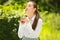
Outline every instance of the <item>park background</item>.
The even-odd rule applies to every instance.
[[[23,10],[22,12],[22,10],[26,7],[27,3],[29,0],[0,0],[0,40],[19,40],[17,33],[18,33],[18,29],[19,25],[18,20],[21,18]],[[39,11],[43,21],[42,29],[40,34],[39,37],[41,40],[60,40],[60,0],[37,0],[38,8]]]

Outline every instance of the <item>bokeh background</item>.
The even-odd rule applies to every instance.
[[[30,0],[0,0],[0,40],[20,40],[18,37],[17,32],[18,34],[18,29],[19,25],[18,20],[21,18],[23,10],[26,6],[28,1]],[[39,38],[42,40],[60,40],[60,0],[37,0],[38,8],[39,11],[43,21],[42,29],[40,33]]]

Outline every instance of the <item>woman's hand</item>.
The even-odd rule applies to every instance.
[[[19,25],[21,22],[22,24],[30,22],[28,21],[30,20],[26,17],[24,17],[19,21]]]

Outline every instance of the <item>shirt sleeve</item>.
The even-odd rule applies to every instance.
[[[34,30],[32,29],[32,25],[30,23],[28,23],[25,25],[27,30],[31,31],[31,33],[33,33],[33,35],[38,37],[38,35],[42,28],[42,19],[40,19],[38,21],[36,29]],[[35,35],[34,34],[35,34]]]
[[[24,24],[19,23],[21,24],[19,24],[18,33],[18,37],[21,38],[25,35],[23,34],[24,32]]]

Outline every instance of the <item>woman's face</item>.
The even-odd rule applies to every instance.
[[[35,7],[34,9],[34,5],[33,2],[28,2],[26,9],[27,13],[29,14],[33,13],[36,9]]]

